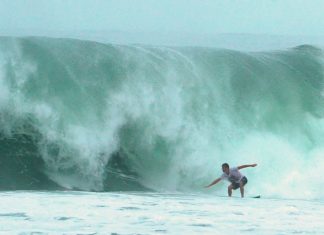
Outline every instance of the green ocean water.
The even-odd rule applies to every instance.
[[[0,190],[24,189],[71,189],[91,191],[138,191],[207,192],[202,187],[221,174],[220,165],[226,161],[232,166],[257,162],[259,167],[242,171],[249,178],[248,191],[251,195],[259,194],[279,198],[301,198],[324,199],[323,180],[320,176],[324,163],[323,50],[309,45],[305,45],[280,51],[246,52],[212,48],[105,44],[88,41],[34,37],[24,38],[0,37]],[[208,193],[223,193],[224,187],[212,188]]]

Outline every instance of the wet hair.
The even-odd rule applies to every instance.
[[[222,168],[227,167],[225,168],[229,168],[229,164],[227,163],[223,163],[222,166]]]

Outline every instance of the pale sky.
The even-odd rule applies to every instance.
[[[196,0],[0,0],[0,31],[30,30],[75,31],[90,30],[101,31],[114,30],[138,32],[182,32],[200,34],[236,33],[259,34],[300,35],[324,35],[324,0]]]

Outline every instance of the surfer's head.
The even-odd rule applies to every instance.
[[[222,166],[222,171],[227,174],[229,174],[229,164],[227,163],[223,163]]]

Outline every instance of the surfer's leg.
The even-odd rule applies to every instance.
[[[240,190],[241,196],[243,199],[244,195],[244,185],[242,181],[240,183]]]
[[[233,187],[232,184],[228,186],[228,196],[231,197],[232,195],[232,191]]]
[[[244,186],[247,182],[247,178],[245,177],[244,176],[241,180],[239,185],[240,189],[241,196],[243,199],[244,195]]]

